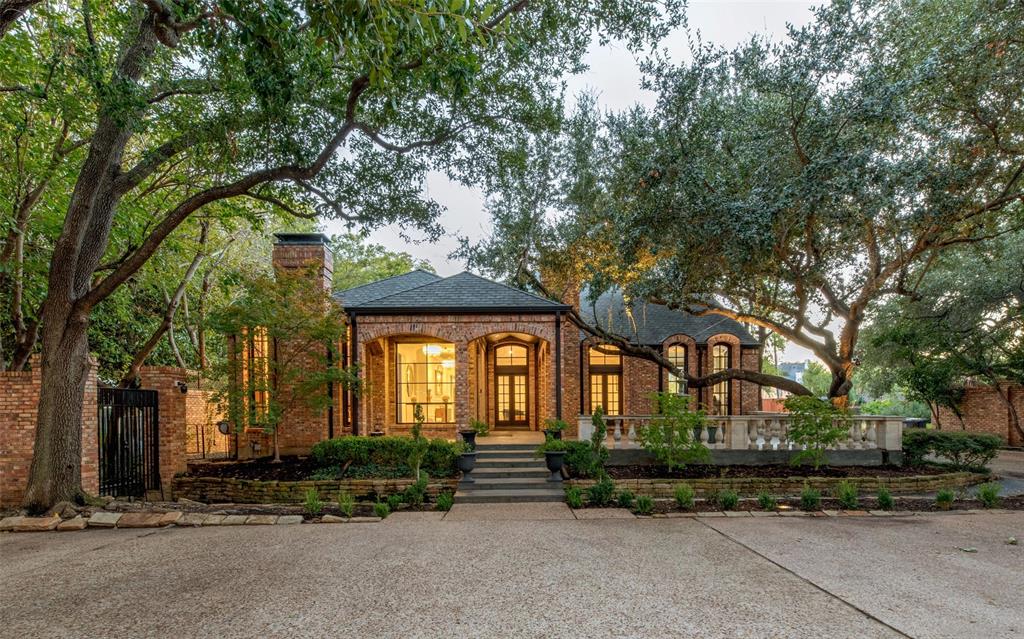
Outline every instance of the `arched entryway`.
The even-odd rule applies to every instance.
[[[486,422],[496,431],[513,431],[536,430],[542,427],[543,418],[550,417],[550,408],[552,376],[550,370],[552,363],[551,349],[548,341],[534,335],[518,332],[491,333],[471,343],[470,356],[471,363],[477,356],[483,366],[478,366],[474,381],[477,388],[476,418]]]
[[[496,412],[495,425],[496,429],[528,429],[530,422],[530,401],[529,348],[525,344],[514,342],[497,344],[494,348],[494,397]]]

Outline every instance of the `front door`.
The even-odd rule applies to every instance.
[[[495,383],[496,427],[529,427],[529,407],[528,349],[520,344],[502,344],[495,348]]]

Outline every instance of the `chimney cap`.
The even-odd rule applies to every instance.
[[[329,239],[324,233],[275,233],[274,236],[276,240],[275,244],[284,245],[328,245]]]

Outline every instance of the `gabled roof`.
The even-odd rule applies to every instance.
[[[635,301],[631,306],[631,316],[627,312],[621,291],[614,290],[603,293],[592,305],[585,292],[581,294],[581,317],[588,322],[595,322],[604,329],[631,339],[636,344],[659,345],[672,335],[684,334],[703,344],[714,335],[723,333],[737,336],[742,346],[758,346],[759,342],[737,321],[721,316],[696,316],[684,311],[670,309],[666,306]]]
[[[356,308],[368,302],[424,285],[442,279],[439,275],[420,269],[416,269],[407,273],[394,276],[334,293],[333,298],[341,303],[344,308]]]
[[[552,312],[569,309],[569,306],[466,272],[444,278],[434,277],[417,286],[405,287],[389,294],[353,303],[350,293],[353,289],[341,293],[341,299],[346,308],[364,313],[374,312],[393,313],[402,311],[417,312],[450,312],[454,313],[487,312]]]

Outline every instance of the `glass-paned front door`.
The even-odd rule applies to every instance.
[[[523,374],[498,374],[496,379],[497,401],[497,425],[519,425],[528,423],[527,402],[527,376]]]

